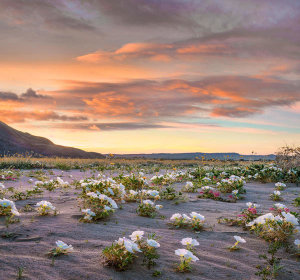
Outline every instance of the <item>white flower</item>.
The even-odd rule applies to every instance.
[[[54,210],[56,209],[52,204],[51,202],[45,201],[44,200],[39,202],[36,204],[36,207],[43,207],[47,209],[48,210]]]
[[[246,204],[248,208],[256,208],[260,206],[260,205],[250,202],[247,202]]]
[[[247,226],[251,226],[255,224],[265,224],[265,223],[267,219],[274,220],[275,218],[273,214],[272,213],[269,213],[265,214],[261,216],[258,217],[251,222],[247,224]]]
[[[183,245],[187,245],[198,246],[199,244],[199,243],[196,239],[190,238],[184,238],[181,240],[181,244]]]
[[[4,199],[0,199],[0,207],[6,208],[11,207],[11,213],[16,216],[20,216],[20,214],[17,209],[14,202],[10,200],[3,198]]]
[[[177,249],[176,251],[175,249],[175,254],[181,257],[184,257],[189,251],[185,249]]]
[[[212,190],[213,188],[209,186],[204,186],[200,188],[203,190]]]
[[[109,187],[107,189],[110,194],[113,195],[114,195],[114,194],[113,190]]]
[[[238,194],[238,190],[234,190],[233,189],[232,194],[237,195]]]
[[[143,237],[144,233],[144,231],[135,231],[128,237],[130,237],[132,241],[136,241],[141,239]]]
[[[246,243],[246,240],[239,236],[234,236],[234,237],[237,242]]]
[[[253,203],[251,202],[247,202],[246,205],[248,208],[252,208]]]
[[[57,242],[56,240],[56,246],[61,249],[64,250],[71,251],[73,250],[73,246],[72,245],[68,245],[62,241],[58,240]]]
[[[122,245],[124,242],[124,238],[120,238],[117,240],[114,241],[117,242],[118,245]]]
[[[292,223],[294,225],[298,225],[299,223],[298,224],[298,219],[293,215],[290,213],[282,212],[281,214],[283,215],[286,221]]]
[[[92,217],[97,215],[92,211],[90,210],[92,209],[82,209],[82,213],[84,213],[87,215],[83,217],[85,218],[84,219],[88,220],[92,220]]]
[[[275,207],[280,209],[284,209],[287,208],[284,204],[278,203],[274,204]]]
[[[5,189],[5,187],[3,183],[0,183],[0,189],[3,188],[1,189]]]
[[[300,245],[300,240],[298,239],[297,238],[294,242],[295,245],[299,247]]]
[[[152,205],[153,207],[154,203],[150,200],[143,200],[142,203],[146,205]]]
[[[172,215],[170,219],[172,221],[177,219],[181,219],[182,217],[182,215],[178,213],[176,213]]]
[[[161,205],[157,205],[154,207],[158,210],[163,208],[163,206]]]
[[[206,177],[205,177],[201,180],[206,181],[211,181],[211,179]]]
[[[141,251],[138,246],[137,244],[130,240],[126,238],[119,238],[118,242],[123,242],[124,246],[126,249],[128,251],[132,253],[137,252],[141,252]]]
[[[183,219],[187,220],[191,220],[191,218],[185,214],[182,215]]]
[[[129,190],[129,193],[134,196],[135,196],[139,193],[133,190]]]
[[[190,215],[193,219],[198,219],[202,221],[206,220],[204,219],[206,218],[202,215],[196,212],[191,212]]]
[[[278,182],[274,185],[277,187],[281,187],[285,188],[286,186],[286,184],[279,182]]]
[[[185,187],[188,188],[192,188],[193,187],[193,183],[189,181],[187,182],[186,183]]]
[[[129,241],[131,240],[123,239],[123,243],[125,248],[126,248],[126,250],[132,253],[134,253],[133,246],[133,242]]]
[[[105,199],[111,204],[112,208],[117,209],[118,207],[116,203],[112,198],[108,197]]]
[[[281,194],[281,192],[279,191],[274,191],[274,193],[273,191],[274,195],[280,196]]]
[[[99,198],[97,194],[93,192],[89,192],[85,195],[90,196],[93,198]],[[100,197],[100,199],[101,199],[101,198]]]
[[[160,244],[156,241],[152,239],[147,239],[147,243],[150,247],[159,248],[160,246]]]
[[[186,259],[190,259],[195,262],[196,261],[200,259],[194,255],[191,251],[184,249],[177,249],[176,251],[175,249],[175,254],[181,257],[184,257]]]
[[[155,190],[149,190],[148,193],[150,196],[155,197],[159,195],[159,192]]]

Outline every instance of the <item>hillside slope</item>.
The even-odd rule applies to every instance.
[[[5,155],[22,154],[29,153],[35,155],[39,155],[53,157],[81,158],[105,158],[101,153],[88,152],[75,148],[56,145],[48,139],[43,137],[36,136],[16,130],[11,127],[0,121],[0,154]]]

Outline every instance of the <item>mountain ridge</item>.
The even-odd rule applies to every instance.
[[[47,138],[33,135],[29,133],[19,131],[0,121],[0,155],[29,154],[36,156],[60,157],[73,158],[104,158],[105,156],[99,153],[93,152],[87,152],[80,149],[58,145],[55,144]]]

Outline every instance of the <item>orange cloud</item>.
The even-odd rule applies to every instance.
[[[259,114],[271,107],[293,105],[300,101],[299,86],[298,82],[274,78],[270,79],[242,76],[216,76],[203,78],[197,81],[181,80],[167,80],[163,81],[147,80],[138,80],[127,82],[112,83],[69,81],[65,81],[64,87],[60,90],[43,92],[43,95],[48,95],[50,99],[32,97],[33,93],[25,94],[26,98],[33,98],[36,103],[29,103],[17,100],[7,100],[7,98],[16,98],[13,93],[8,94],[4,92],[1,97],[6,100],[0,100],[1,112],[0,117],[9,122],[19,122],[29,119],[43,121],[49,120],[71,122],[86,121],[91,120],[95,121],[104,120],[142,122],[150,124],[166,121],[182,121],[190,118],[209,117],[219,117],[242,118],[255,114]],[[19,107],[14,107],[15,102]],[[96,127],[90,125],[91,129]]]
[[[28,120],[45,121],[72,121],[70,122],[77,121],[88,120],[88,118],[82,115],[80,115],[74,116],[61,114],[51,111],[37,111],[19,110],[15,110],[15,107],[14,109],[0,110],[0,119],[5,122],[9,123],[13,123],[24,122]]]
[[[197,44],[195,45],[191,44],[193,45],[188,45],[177,49],[176,52],[180,54],[218,54],[230,54],[231,52],[226,45],[222,44]]]
[[[102,62],[115,61],[140,58],[141,59],[149,59],[155,61],[160,61],[167,62],[174,58],[193,55],[193,54],[198,55],[200,54],[205,55],[210,55],[214,54],[217,55],[232,54],[233,52],[232,48],[226,44],[222,44],[214,42],[208,43],[204,42],[200,42],[196,43],[187,41],[188,42],[170,44],[160,43],[149,43],[145,42],[129,43],[122,46],[118,49],[111,51],[98,50],[98,51],[77,57],[76,60],[82,62],[95,63]]]

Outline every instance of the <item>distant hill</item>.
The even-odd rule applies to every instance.
[[[101,153],[88,152],[75,148],[56,145],[52,142],[46,138],[42,137],[36,136],[16,130],[11,127],[0,121],[0,155],[29,154],[27,153],[37,156],[59,157],[72,158],[105,158]]]
[[[200,160],[203,156],[206,160],[214,159],[223,160],[227,159],[234,160],[242,160],[240,159],[249,160],[274,160],[276,156],[274,154],[266,155],[242,155],[238,153],[204,153],[198,152],[196,153],[163,153],[141,154],[118,154],[114,155],[114,157],[119,158],[134,158],[157,159],[161,159],[178,160],[191,159],[195,159],[199,158]]]

